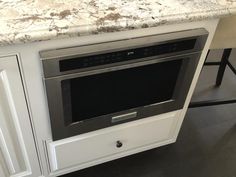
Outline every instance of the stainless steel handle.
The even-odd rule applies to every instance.
[[[117,122],[126,120],[134,118],[137,116],[137,112],[133,112],[125,114],[124,114],[112,117],[112,123],[116,123]]]

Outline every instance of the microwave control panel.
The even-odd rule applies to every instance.
[[[60,72],[69,71],[69,70],[86,68],[96,66],[114,63],[127,61],[132,60],[149,57],[161,55],[168,53],[175,53],[180,51],[189,50],[193,49],[195,45],[196,41],[196,37],[191,39],[183,39],[179,41],[171,42],[155,45],[138,48],[133,49],[129,50],[125,50],[121,51],[102,54],[99,54],[82,57],[77,57],[65,60],[60,60],[59,63],[60,68]]]

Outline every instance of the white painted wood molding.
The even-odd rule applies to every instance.
[[[0,166],[7,168],[7,177],[31,177],[32,172],[31,163],[29,158],[30,150],[27,146],[33,146],[35,149],[32,133],[32,129],[29,120],[27,120],[28,117],[28,113],[23,90],[19,68],[16,56],[10,56],[8,57],[0,58],[0,123],[0,148],[3,159],[0,161],[1,163],[5,162],[5,164]],[[31,139],[25,139],[27,138],[23,133],[22,128],[30,135]],[[36,151],[33,149],[31,151],[35,153],[36,161],[37,163],[37,158]],[[26,118],[27,121],[25,126],[22,127],[22,123],[23,125]],[[27,144],[27,142],[31,144]]]

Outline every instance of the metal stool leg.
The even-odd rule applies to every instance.
[[[209,65],[207,66],[215,65],[219,65],[219,69],[217,74],[216,85],[216,86],[220,86],[222,81],[226,66],[228,65],[229,67],[236,76],[236,70],[233,66],[229,61],[229,57],[231,53],[232,49],[231,48],[229,49],[224,49],[224,51],[220,62],[205,62],[204,66],[205,65]],[[229,98],[231,99],[227,99],[209,100],[193,102],[190,103],[189,108],[203,107],[208,106],[213,106],[225,104],[229,104],[236,103],[236,99],[235,99]]]
[[[228,48],[230,49],[224,49],[224,50],[221,60],[218,71],[216,81],[216,86],[220,86],[222,82],[226,66],[227,66],[228,62],[232,49],[233,48]]]

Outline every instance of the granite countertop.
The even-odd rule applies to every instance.
[[[142,28],[153,27],[165,24],[170,24],[214,18],[225,16],[236,13],[236,0],[0,0],[0,46],[38,41],[77,36],[88,35],[111,32]]]

